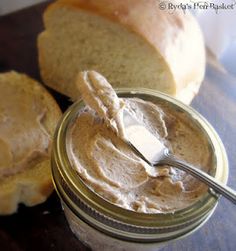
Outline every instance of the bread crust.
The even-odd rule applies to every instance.
[[[7,177],[0,177],[0,215],[8,215],[17,212],[18,206],[21,202],[27,206],[33,206],[45,201],[53,191],[53,186],[51,176],[51,171],[50,160],[49,157],[41,161],[33,166],[18,173]],[[44,121],[45,128],[51,137],[53,136],[54,130],[61,115],[61,110],[54,99],[43,86],[36,81],[23,74],[12,71],[10,72],[0,74],[0,84],[10,83],[14,84],[15,88],[24,88],[25,91],[39,95],[44,105],[47,110],[46,117]]]
[[[156,50],[163,58],[169,67],[176,84],[175,88],[177,94],[187,87],[190,84],[194,83],[195,87],[194,92],[195,95],[196,89],[196,85],[200,86],[205,74],[205,46],[201,30],[196,20],[188,11],[184,12],[181,10],[171,11],[167,9],[162,11],[159,6],[160,1],[156,0],[121,0],[117,1],[109,0],[58,0],[58,1],[50,5],[44,13],[44,23],[47,24],[47,19],[52,11],[57,8],[65,7],[77,9],[82,9],[107,18],[113,21],[121,24],[131,31],[136,33],[140,36]]]

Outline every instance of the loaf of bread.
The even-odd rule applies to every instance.
[[[160,0],[121,0],[117,1],[111,0],[59,0],[49,6],[44,15],[45,30],[38,37],[39,62],[42,78],[45,84],[73,99],[77,98],[79,94],[75,87],[75,79],[78,72],[85,70],[96,70],[105,76],[114,87],[139,87],[155,89],[172,95],[188,103],[198,91],[204,76],[205,66],[205,48],[201,31],[194,17],[188,12],[179,11],[161,10],[159,6]]]
[[[0,74],[0,215],[4,215],[11,214],[17,211],[18,204],[22,203],[28,206],[32,206],[45,201],[53,190],[53,185],[51,180],[50,161],[50,154],[52,142],[52,137],[56,125],[61,115],[61,112],[57,104],[45,88],[34,80],[22,74],[13,71]]]

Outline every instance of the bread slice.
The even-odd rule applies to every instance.
[[[53,190],[53,185],[51,179],[50,156],[52,137],[56,125],[61,115],[60,109],[52,96],[48,93],[46,89],[34,80],[23,74],[12,71],[0,74],[0,147],[2,150],[0,153],[0,215],[4,215],[11,214],[17,211],[18,205],[20,202],[28,206],[33,206],[46,200]],[[35,117],[35,122],[31,119]]]
[[[204,43],[201,31],[194,17],[188,12],[179,11],[161,10],[157,0],[121,0],[117,1],[111,0],[59,0],[49,6],[44,15],[45,30],[38,36],[39,64],[42,78],[46,85],[76,100],[79,94],[75,87],[75,79],[78,72],[85,70],[95,70],[105,76],[114,87],[139,87],[155,89],[179,97],[188,103],[196,94],[204,77],[205,67],[205,52]]]

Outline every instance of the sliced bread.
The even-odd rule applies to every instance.
[[[44,202],[53,190],[53,185],[51,180],[50,159],[52,137],[56,125],[61,115],[60,109],[52,97],[43,86],[34,80],[23,74],[12,71],[0,74],[0,215],[4,215],[11,214],[17,211],[18,205],[20,202],[28,206],[32,206]]]
[[[79,94],[75,87],[75,79],[78,72],[85,70],[96,70],[105,76],[114,87],[137,87],[150,88],[165,92],[189,103],[198,91],[204,76],[205,66],[205,50],[202,34],[197,22],[190,13],[179,10],[173,11],[160,9],[159,0],[121,0],[117,1],[111,0],[59,0],[49,6],[44,15],[45,30],[38,36],[39,64],[42,78],[46,85],[76,100]]]

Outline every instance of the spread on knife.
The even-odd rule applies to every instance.
[[[207,187],[188,174],[180,170],[170,167],[163,166],[154,169],[136,155],[122,138],[125,137],[125,130],[122,124],[122,114],[124,107],[132,113],[140,122],[166,145],[172,150],[174,154],[192,164],[201,166],[206,172],[210,169],[212,165],[211,155],[207,140],[197,127],[185,113],[175,110],[166,104],[162,103],[157,105],[137,98],[127,98],[119,99],[107,81],[99,74],[93,71],[80,73],[77,84],[83,98],[87,105],[81,109],[77,118],[71,127],[68,142],[68,153],[74,167],[85,184],[95,192],[107,200],[123,208],[139,212],[148,213],[160,213],[173,212],[179,209],[185,208],[195,202],[202,195],[207,192]]]

